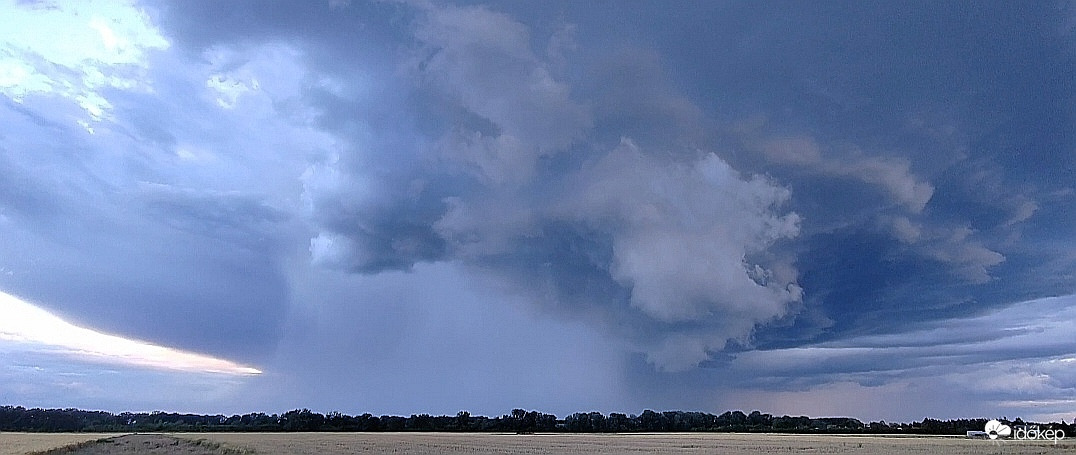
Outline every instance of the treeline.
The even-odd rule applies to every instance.
[[[936,420],[927,418],[921,422],[901,423],[872,422],[867,425],[854,418],[777,417],[757,411],[746,414],[740,411],[732,411],[717,415],[700,412],[671,411],[659,412],[647,410],[638,415],[593,412],[572,414],[560,419],[555,415],[518,409],[499,417],[473,416],[465,410],[451,416],[413,415],[409,417],[365,414],[354,416],[338,413],[320,414],[306,409],[289,411],[283,414],[207,415],[157,412],[147,413],[114,413],[73,409],[31,409],[4,405],[0,409],[0,431],[45,432],[353,432],[396,432],[419,431],[454,432],[559,432],[582,433],[667,432],[750,432],[951,434],[963,435],[966,431],[983,429],[987,419]],[[1066,434],[1076,434],[1071,425],[1061,423],[1050,426],[1065,430]],[[1019,425],[1025,422],[1017,419],[1009,423]]]

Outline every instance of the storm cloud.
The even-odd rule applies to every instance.
[[[892,419],[993,413],[1071,398],[1073,345],[1052,339],[1071,323],[1076,261],[1072,244],[1076,54],[1071,11],[1051,5],[870,3],[640,3],[614,11],[587,3],[379,2],[99,2],[78,4],[8,2],[2,6],[38,32],[0,33],[0,288],[83,326],[258,366],[266,374],[220,387],[227,407],[338,406],[349,412],[502,412],[518,405],[560,413],[591,409],[766,407],[768,412],[847,413]],[[944,383],[954,394],[973,389],[977,400],[948,409],[883,409],[833,396],[896,396]],[[44,402],[41,393],[18,394],[30,371],[9,364],[0,398]],[[507,386],[512,371],[528,375],[531,394]],[[425,391],[409,398],[390,390],[400,382]],[[588,373],[608,385],[601,394],[583,384]],[[54,29],[79,44],[67,47],[44,31]],[[362,385],[362,392],[339,392],[349,381]],[[1048,405],[1039,415],[1056,417],[1061,407]],[[918,395],[936,402],[942,391]],[[72,401],[93,402],[76,390]]]

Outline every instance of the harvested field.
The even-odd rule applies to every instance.
[[[1062,441],[1055,445],[1047,442],[969,440],[957,437],[907,437],[709,433],[592,435],[542,434],[533,435],[426,433],[205,433],[120,435],[108,434],[50,434],[0,433],[0,455],[49,454],[102,455],[133,454],[176,455],[285,454],[390,454],[633,454],[652,453],[693,454],[845,454],[1047,454],[1076,453],[1076,440]]]
[[[226,447],[251,449],[260,454],[322,454],[385,453],[421,455],[444,454],[632,454],[651,453],[692,454],[840,454],[844,453],[867,454],[1056,454],[1076,452],[1076,441],[1062,441],[1055,445],[1048,442],[968,440],[961,437],[901,437],[816,435],[707,433],[590,435],[576,434],[542,434],[530,435],[496,434],[408,433],[268,433],[258,434],[212,433],[208,434],[176,434],[177,437],[206,440],[221,443]]]

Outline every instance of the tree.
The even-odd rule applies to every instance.
[[[470,412],[461,410],[457,413],[456,420],[456,425],[460,431],[467,431],[469,428],[471,417]]]

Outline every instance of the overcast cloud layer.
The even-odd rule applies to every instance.
[[[1076,190],[1076,11],[1067,3],[768,2],[317,2],[105,1],[69,2],[0,0],[0,58],[0,288],[81,327],[254,366],[264,374],[242,377],[126,366],[57,353],[13,336],[0,339],[0,402],[33,406],[212,412],[281,411],[296,407],[362,413],[504,414],[516,406],[548,412],[758,409],[776,414],[849,415],[870,419],[1021,416],[1071,420],[1076,398],[1076,311]]]

